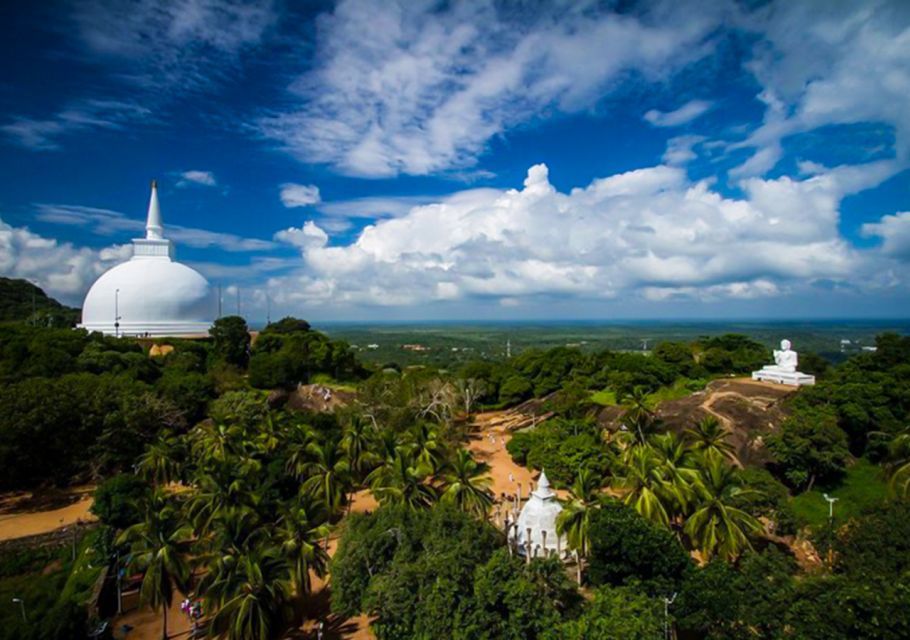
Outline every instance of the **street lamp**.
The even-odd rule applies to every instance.
[[[16,597],[12,598],[12,602],[20,605],[21,613],[23,621],[27,624],[27,619],[24,600],[20,598]]]
[[[671,597],[663,597],[664,607],[664,634],[665,640],[670,640],[669,612],[669,607],[675,600],[678,594],[674,593]]]
[[[826,493],[823,494],[825,500],[829,503],[829,520],[833,520],[833,513],[834,503],[840,499],[835,497],[831,497]]]
[[[119,287],[115,291],[115,320],[114,324],[115,330],[115,337],[119,338],[119,328],[120,324],[119,322],[120,318],[119,313]]]

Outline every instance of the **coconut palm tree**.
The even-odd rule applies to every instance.
[[[405,442],[413,449],[417,464],[425,475],[435,474],[441,466],[445,456],[444,448],[439,438],[437,428],[424,420],[413,426],[406,435]]]
[[[193,530],[184,523],[180,509],[173,499],[160,489],[156,489],[144,505],[144,517],[142,521],[126,529],[118,539],[118,544],[129,544],[132,552],[132,566],[144,572],[139,599],[156,610],[160,608],[163,614],[162,639],[167,640],[167,612],[172,603],[175,590],[185,594],[189,591],[191,575],[188,553]]]
[[[731,460],[735,464],[741,464],[735,453],[735,449],[729,438],[730,434],[715,416],[706,416],[693,427],[686,430],[685,434],[692,448],[697,451],[705,451],[712,450]]]
[[[622,424],[639,444],[643,444],[646,440],[648,435],[653,432],[657,422],[655,416],[648,403],[648,393],[644,387],[636,386],[623,398],[621,403],[624,408],[622,419]]]
[[[757,492],[743,487],[738,470],[727,464],[721,454],[713,450],[699,455],[696,464],[698,479],[693,485],[696,497],[695,508],[682,529],[693,545],[708,559],[718,555],[729,560],[734,560],[746,549],[751,548],[750,537],[760,532],[762,528],[758,520],[746,511],[733,506],[735,497]]]
[[[307,425],[299,424],[291,427],[288,431],[287,436],[287,440],[284,444],[286,467],[288,473],[295,476],[299,476],[305,473],[305,470],[310,461],[310,455],[307,449],[308,445],[315,440],[315,433],[312,428]]]
[[[261,472],[262,466],[261,461],[250,458],[229,459],[211,466],[211,472],[198,472],[194,480],[194,490],[188,502],[188,514],[197,531],[206,531],[217,514],[235,505],[243,505],[255,510],[261,500],[261,495],[252,488],[258,486],[255,480]]]
[[[289,579],[290,567],[278,548],[260,544],[244,554],[231,557],[230,569],[215,577],[205,594],[205,598],[211,610],[215,611],[211,624],[211,631],[214,635],[231,640],[270,640],[280,637],[286,629],[290,614],[291,583]]]
[[[244,434],[242,427],[235,425],[213,424],[204,424],[195,428],[192,433],[191,452],[195,460],[218,462],[224,462],[232,454],[236,455],[241,453],[240,449],[245,441]]]
[[[365,472],[379,462],[380,458],[373,450],[374,430],[371,422],[368,418],[358,415],[353,415],[345,427],[341,445],[343,450],[358,481],[363,479]]]
[[[157,485],[163,485],[178,480],[181,474],[182,468],[180,461],[184,458],[182,442],[179,438],[165,435],[161,437],[155,442],[149,445],[139,460],[137,470],[140,477]]]
[[[693,453],[687,443],[675,433],[668,432],[663,434],[653,435],[649,438],[649,444],[661,462],[661,475],[663,479],[664,493],[668,499],[666,504],[670,509],[670,516],[679,516],[687,513],[693,494],[691,485],[697,478],[697,472],[688,465]]]
[[[289,565],[292,586],[297,595],[303,595],[311,590],[310,570],[320,577],[325,577],[329,558],[327,550],[319,543],[329,534],[328,524],[318,524],[312,516],[316,511],[315,507],[308,509],[304,502],[298,506],[293,507],[282,516],[279,522],[277,532],[281,553]]]
[[[347,501],[347,492],[350,487],[350,465],[339,442],[333,439],[329,439],[323,442],[312,441],[307,445],[306,450],[312,460],[304,466],[303,470],[307,477],[301,486],[301,492],[305,494],[322,500],[332,514],[338,513]]]
[[[426,482],[427,474],[423,473],[422,468],[416,462],[408,449],[401,447],[396,452],[395,457],[374,470],[367,478],[373,494],[381,504],[392,504],[405,505],[414,510],[429,508],[437,499],[436,490]]]
[[[621,459],[617,475],[614,481],[617,488],[625,492],[624,502],[648,520],[667,526],[674,508],[674,503],[678,501],[680,488],[669,485],[665,480],[664,473],[665,469],[663,460],[650,444],[636,444],[625,451]]]
[[[485,518],[493,502],[493,497],[490,487],[493,481],[488,474],[489,466],[485,463],[476,461],[467,449],[459,449],[447,465],[442,474],[442,485],[444,489],[440,500],[453,503],[460,509],[474,515],[479,518]]]
[[[582,468],[576,476],[575,480],[570,489],[571,498],[565,504],[557,519],[556,526],[558,535],[565,535],[570,548],[577,549],[579,553],[583,558],[590,546],[589,535],[589,523],[593,512],[600,499],[600,489],[603,483],[602,478],[595,472],[587,468]]]

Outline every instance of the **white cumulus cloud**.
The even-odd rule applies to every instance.
[[[131,254],[131,245],[114,245],[98,250],[76,246],[68,242],[62,242],[36,234],[25,227],[14,227],[0,219],[0,274],[8,277],[34,280],[50,295],[68,303],[81,306],[82,296],[95,279],[111,267],[129,258]]]
[[[884,216],[878,223],[868,223],[863,225],[862,234],[868,237],[875,236],[882,239],[882,250],[887,254],[903,260],[910,260],[910,212],[906,211]]]
[[[286,183],[281,185],[280,198],[284,206],[289,208],[309,206],[317,204],[321,201],[320,194],[318,187],[313,185],[304,185],[292,183]]]
[[[287,243],[305,249],[312,249],[325,246],[328,240],[327,234],[312,221],[308,221],[300,228],[296,228],[292,227],[275,233],[273,238],[277,241]]]
[[[877,185],[895,172],[892,161],[840,167],[800,180],[785,177],[769,180],[754,178],[743,181],[744,198],[728,198],[713,190],[709,181],[691,182],[682,168],[661,165],[606,177],[564,194],[551,185],[546,165],[531,166],[522,189],[479,189],[463,191],[429,204],[414,206],[407,214],[368,225],[354,242],[345,246],[329,246],[325,232],[313,222],[278,234],[275,238],[301,247],[305,268],[281,282],[287,296],[310,303],[413,305],[435,300],[497,299],[504,302],[545,296],[597,300],[625,297],[661,300],[680,297],[705,300],[774,297],[804,289],[817,281],[876,287],[885,255],[857,251],[838,231],[840,202],[844,196]]]

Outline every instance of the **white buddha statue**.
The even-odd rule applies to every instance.
[[[752,373],[753,380],[763,380],[797,386],[816,383],[814,376],[802,373],[797,370],[798,362],[798,354],[791,349],[791,342],[785,338],[780,344],[780,350],[773,350],[775,365],[765,365],[761,370]]]
[[[772,369],[792,373],[797,371],[798,358],[798,354],[791,349],[791,344],[789,340],[785,339],[780,342],[781,349],[772,351],[776,365],[764,367],[766,369]]]

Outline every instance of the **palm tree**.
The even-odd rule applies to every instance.
[[[426,474],[422,472],[421,466],[416,464],[408,450],[400,447],[396,452],[395,457],[371,472],[367,479],[373,494],[381,504],[392,504],[405,505],[414,510],[428,508],[436,501],[437,497],[435,490],[425,482]]]
[[[444,452],[442,444],[439,439],[436,427],[426,422],[419,422],[412,427],[407,434],[406,441],[413,449],[416,457],[416,463],[424,474],[431,475],[438,471],[444,458]]]
[[[337,513],[347,501],[347,490],[350,486],[350,464],[344,455],[340,442],[330,439],[322,443],[316,442],[310,442],[306,449],[312,461],[304,465],[303,471],[308,476],[301,486],[301,491],[306,494],[322,500],[332,514]]]
[[[465,449],[459,449],[442,474],[442,483],[444,490],[441,499],[457,505],[459,509],[472,514],[479,518],[485,518],[493,502],[493,497],[490,487],[492,483],[491,477],[487,473],[490,467],[485,463],[475,461],[469,451]]]
[[[636,386],[623,398],[622,403],[625,410],[622,419],[622,423],[640,444],[645,443],[647,435],[653,431],[656,424],[655,416],[648,403],[648,393],[644,387]]]
[[[687,512],[693,493],[690,485],[697,479],[697,472],[689,466],[692,451],[686,442],[674,432],[668,432],[663,434],[653,435],[649,438],[649,444],[661,462],[661,468],[660,473],[663,480],[663,492],[667,499],[666,503],[670,511],[670,516],[683,515]]]
[[[184,524],[180,511],[174,500],[160,489],[156,489],[144,506],[144,519],[123,532],[118,540],[118,544],[129,544],[133,554],[132,564],[144,573],[140,591],[140,600],[156,610],[161,608],[163,613],[162,639],[167,640],[167,612],[172,603],[175,589],[184,595],[189,591],[191,575],[188,553],[193,530]]]
[[[256,510],[262,496],[252,488],[259,484],[255,481],[262,469],[261,461],[249,458],[230,459],[211,466],[211,473],[201,472],[196,474],[194,491],[189,499],[188,512],[195,528],[200,532],[206,532],[217,514],[235,505],[242,505]]]
[[[664,462],[654,448],[647,444],[636,444],[625,451],[616,481],[617,488],[626,492],[624,502],[636,510],[640,515],[653,522],[668,526],[673,506],[672,498],[679,488],[667,485],[664,476]]]
[[[172,436],[163,436],[155,442],[149,445],[139,460],[137,470],[139,476],[157,485],[163,485],[178,480],[181,474],[181,466],[180,462],[183,458],[183,452],[180,439]]]
[[[558,535],[565,535],[569,546],[578,551],[583,558],[590,546],[589,535],[589,523],[595,507],[599,502],[602,479],[598,474],[587,468],[582,468],[577,475],[570,489],[571,499],[565,503],[563,509],[557,518],[556,526]]]
[[[299,476],[303,474],[307,465],[311,461],[307,448],[310,443],[315,440],[315,434],[311,427],[307,425],[299,424],[291,427],[288,432],[288,441],[284,444],[286,464],[286,469],[289,474]]]
[[[694,546],[700,550],[706,559],[719,555],[731,561],[736,559],[743,550],[751,548],[749,537],[763,530],[759,521],[749,513],[733,506],[734,499],[738,496],[757,493],[753,490],[742,488],[738,470],[728,465],[720,453],[709,451],[698,456],[696,466],[699,476],[694,486],[697,501],[694,510],[684,525],[684,532]]]
[[[329,527],[325,524],[317,524],[311,516],[315,509],[307,509],[306,505],[301,504],[285,513],[279,523],[278,531],[281,553],[290,566],[291,585],[299,596],[311,591],[310,571],[321,577],[325,577],[329,558],[328,552],[319,542],[329,534]]]
[[[686,430],[685,433],[690,442],[693,449],[697,451],[705,451],[712,450],[728,458],[735,464],[740,465],[739,460],[735,454],[735,448],[729,440],[730,434],[715,416],[706,416],[692,428]]]
[[[192,433],[192,454],[195,460],[222,462],[228,459],[229,455],[242,453],[238,449],[245,441],[243,429],[235,425],[229,426],[222,424],[213,425],[209,424],[196,427]]]
[[[363,479],[365,471],[380,461],[379,457],[372,451],[373,435],[373,428],[371,422],[363,416],[353,415],[344,430],[344,434],[340,444],[350,464],[352,470],[359,480]]]
[[[215,577],[205,596],[215,614],[212,619],[212,631],[214,635],[232,640],[269,640],[280,637],[286,628],[290,612],[291,585],[289,579],[290,567],[278,548],[260,545],[245,553],[231,557],[230,569]]]
[[[890,487],[898,496],[907,497],[910,493],[910,428],[894,437],[889,444],[889,461],[887,466],[890,476]]]

